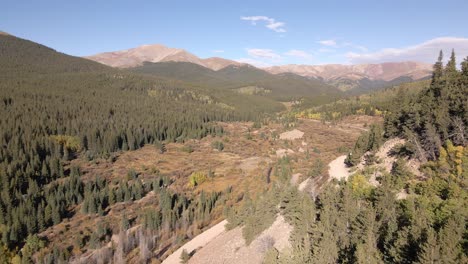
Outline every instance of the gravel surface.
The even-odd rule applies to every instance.
[[[188,253],[192,252],[198,248],[207,245],[211,241],[220,235],[226,232],[225,227],[228,221],[224,220],[223,221],[195,237],[177,250],[162,262],[164,264],[180,264],[180,257],[183,250],[186,249]]]
[[[293,229],[293,227],[287,223],[281,215],[278,216],[274,223],[254,240],[251,244],[247,246],[242,235],[242,227],[237,227],[224,233],[214,239],[204,247],[196,252],[189,262],[191,264],[216,264],[220,263],[229,264],[261,264],[263,261],[264,254],[270,247],[275,247],[279,252],[291,247],[289,240],[290,234]]]
[[[330,176],[329,180],[333,179],[342,180],[342,179],[347,180],[350,174],[349,170],[344,162],[346,158],[346,155],[343,155],[330,162],[328,166],[329,166],[329,176]]]

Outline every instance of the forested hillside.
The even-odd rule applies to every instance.
[[[65,55],[43,45],[9,35],[4,35],[0,34],[1,45],[0,46],[0,73],[3,79],[2,80],[17,78],[21,76],[32,74],[50,74],[70,72],[100,72],[111,69],[111,68],[95,62],[76,57]]]
[[[357,94],[362,94],[380,90],[386,87],[412,82],[418,81],[420,80],[415,80],[410,77],[406,76],[402,76],[389,81],[379,80],[372,80],[365,78],[360,80],[356,80],[342,79],[332,80],[327,83],[345,90],[348,94],[356,95]]]
[[[294,105],[292,113],[295,117],[302,118],[306,118],[327,121],[337,121],[351,115],[360,115],[383,116],[401,102],[401,98],[411,98],[416,96],[420,91],[429,86],[431,80],[421,80],[423,81],[410,82],[390,87],[369,93],[345,98],[334,102],[318,106],[311,102],[306,98],[302,99],[298,104]]]
[[[245,87],[257,87],[266,91],[263,95],[277,100],[286,101],[305,97],[317,104],[329,102],[344,95],[337,88],[325,84],[320,81],[311,79],[297,75],[288,73],[275,75],[249,65],[244,65],[240,66],[234,65],[228,66],[220,70],[216,71],[206,68],[202,66],[186,62],[162,62],[158,63],[146,63],[143,66],[132,68],[132,71],[149,74],[156,76],[183,80],[188,82],[206,86],[236,90]]]
[[[79,157],[91,160],[98,158],[112,158],[115,152],[138,149],[146,144],[155,144],[164,149],[164,142],[184,141],[191,138],[201,138],[207,135],[220,135],[224,130],[212,122],[217,121],[260,120],[267,114],[283,110],[283,105],[268,98],[241,94],[231,91],[150,77],[113,69],[91,61],[62,54],[39,44],[7,35],[0,35],[0,198],[0,245],[2,261],[18,252],[24,245],[28,236],[39,233],[71,216],[73,207],[86,199],[88,191],[105,188],[103,184],[84,186],[77,173],[70,169],[69,161]]]
[[[442,55],[434,67],[434,73],[430,85],[409,96],[398,95],[393,101],[394,105],[389,105],[385,114],[385,127],[373,126],[358,139],[352,152],[359,162],[361,156],[366,153],[366,163],[345,181],[331,181],[316,198],[299,192],[287,182],[292,173],[288,162],[281,163],[284,180],[254,200],[248,200],[230,215],[230,223],[235,226],[244,225],[244,239],[250,241],[268,227],[278,213],[282,213],[294,229],[291,236],[292,252],[279,252],[272,246],[266,253],[264,263],[468,263],[468,235],[468,148],[466,139],[468,120],[468,58],[462,63],[461,71],[456,68],[455,57],[453,53],[446,67],[442,66]],[[382,163],[374,155],[385,140],[395,136],[402,137],[408,143],[396,146],[387,152],[396,159],[389,171],[379,171],[368,165]],[[408,159],[419,159],[422,163],[416,176],[407,166]],[[379,174],[375,183],[369,180]],[[356,166],[358,161],[349,163]]]
[[[461,63],[461,71],[458,71],[454,52],[452,52],[450,59],[445,68],[443,65],[443,56],[441,52],[438,60],[434,66],[434,72],[429,89],[425,89],[415,97],[399,96],[399,100],[396,100],[392,110],[387,116],[385,122],[385,128],[387,136],[405,136],[413,145],[415,153],[421,160],[433,160],[439,157],[441,147],[449,140],[456,145],[467,145],[468,117],[468,58]]]

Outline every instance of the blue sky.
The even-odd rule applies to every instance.
[[[0,29],[17,36],[35,41],[71,55],[82,56],[103,52],[132,48],[140,45],[157,43],[172,47],[183,48],[201,57],[219,56],[266,66],[271,65],[295,63],[300,64],[354,63],[412,60],[431,62],[435,61],[439,49],[449,52],[454,47],[460,58],[468,55],[468,0],[424,1],[415,0],[319,1],[202,1],[156,1],[85,0],[69,1],[42,1],[2,0],[0,20]]]

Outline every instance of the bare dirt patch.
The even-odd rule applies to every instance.
[[[396,199],[399,200],[406,199],[408,196],[409,195],[405,189],[400,190],[396,195]]]
[[[279,252],[291,247],[289,240],[289,236],[293,229],[293,227],[287,223],[283,217],[280,214],[272,225],[255,239],[251,244],[247,246],[243,237],[242,236],[242,228],[238,227],[222,234],[214,239],[204,247],[196,252],[189,262],[191,264],[219,264],[217,263],[234,264],[242,263],[249,264],[259,264],[263,262],[264,253],[271,247],[275,247]]]
[[[239,168],[243,171],[247,173],[251,173],[261,165],[265,165],[272,161],[271,160],[270,158],[260,157],[254,156],[256,157],[252,157],[245,159],[242,160],[239,166]]]
[[[228,221],[224,220],[202,233],[197,236],[185,244],[165,259],[162,263],[165,264],[180,264],[180,257],[183,250],[185,249],[189,254],[197,249],[206,245],[211,241],[221,234],[225,233],[225,226]]]
[[[292,150],[290,149],[280,149],[276,150],[276,156],[279,158],[281,158],[291,154],[292,154],[296,153]]]
[[[302,174],[300,173],[296,173],[292,175],[290,181],[291,185],[297,185],[299,182],[300,177],[301,179]]]
[[[334,179],[339,180],[337,181],[343,180],[347,180],[350,174],[349,169],[344,162],[346,158],[346,155],[342,155],[331,162],[329,164],[329,170],[328,172],[330,177],[329,180]]]
[[[303,137],[304,134],[305,133],[297,129],[294,129],[294,130],[282,133],[281,135],[280,133],[280,139],[291,140],[299,139]]]
[[[385,142],[379,149],[376,154],[377,158],[381,160],[381,162],[380,167],[384,168],[386,172],[390,172],[393,164],[396,160],[396,158],[392,156],[391,157],[389,151],[397,145],[406,143],[405,142],[405,140],[398,138],[394,138]]]
[[[300,183],[298,187],[299,192],[300,191],[304,191],[307,188],[310,183],[310,178],[307,178],[307,179]]]
[[[405,140],[400,138],[393,138],[386,141],[375,153],[377,159],[377,163],[370,165],[366,165],[366,160],[365,156],[371,152],[365,153],[361,159],[359,164],[352,169],[352,171],[348,170],[348,176],[361,171],[366,167],[372,168],[375,172],[370,175],[368,182],[373,186],[376,187],[380,185],[379,181],[376,179],[384,173],[382,172],[391,173],[393,165],[398,158],[397,156],[391,154],[391,150],[396,146],[405,144]],[[331,178],[336,178],[340,175],[345,175],[343,172],[343,167],[339,168],[341,163],[338,159],[342,158],[346,156],[341,156],[335,160],[329,165],[330,169],[329,173]],[[423,176],[419,170],[420,162],[415,159],[410,159],[406,158],[406,164],[410,171],[410,172],[419,177]],[[400,192],[396,197],[406,197],[405,194]],[[334,171],[331,170],[332,166],[334,167]],[[338,171],[342,171],[341,173]]]

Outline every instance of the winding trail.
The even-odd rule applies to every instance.
[[[286,222],[283,216],[278,215],[274,223],[260,234],[247,246],[242,233],[243,227],[237,227],[226,232],[215,238],[204,247],[197,251],[193,257],[189,260],[189,264],[259,264],[263,263],[264,254],[269,248],[274,247],[280,252],[287,250],[292,246],[289,240],[290,235],[293,230],[293,226]]]
[[[177,250],[166,258],[162,263],[165,264],[179,264],[181,254],[184,249],[189,253],[199,248],[208,245],[212,241],[216,239],[223,240],[224,236],[220,236],[227,233],[225,229],[225,225],[227,224],[227,220],[223,220],[223,221],[212,227],[194,238],[182,246]],[[344,162],[346,158],[346,154],[337,158],[329,163],[329,182],[332,178],[339,180],[343,179],[347,180],[350,173]],[[298,186],[299,190],[304,190],[306,186],[310,184],[310,179],[307,179]],[[252,263],[256,263],[258,261],[254,261],[251,258]],[[238,236],[242,237],[240,232]],[[243,242],[243,239],[239,240]],[[234,231],[230,231],[231,233]]]
[[[215,238],[226,231],[224,226],[228,223],[227,220],[224,220],[219,223],[198,235],[182,246],[177,250],[166,258],[161,264],[180,264],[180,258],[181,254],[184,249],[189,253],[195,250],[200,247],[203,247]]]
[[[345,163],[346,155],[342,155],[344,156],[340,156],[331,162],[329,164],[329,180],[330,182],[333,178],[339,181],[343,179],[347,180],[350,174],[349,169],[347,168]]]

